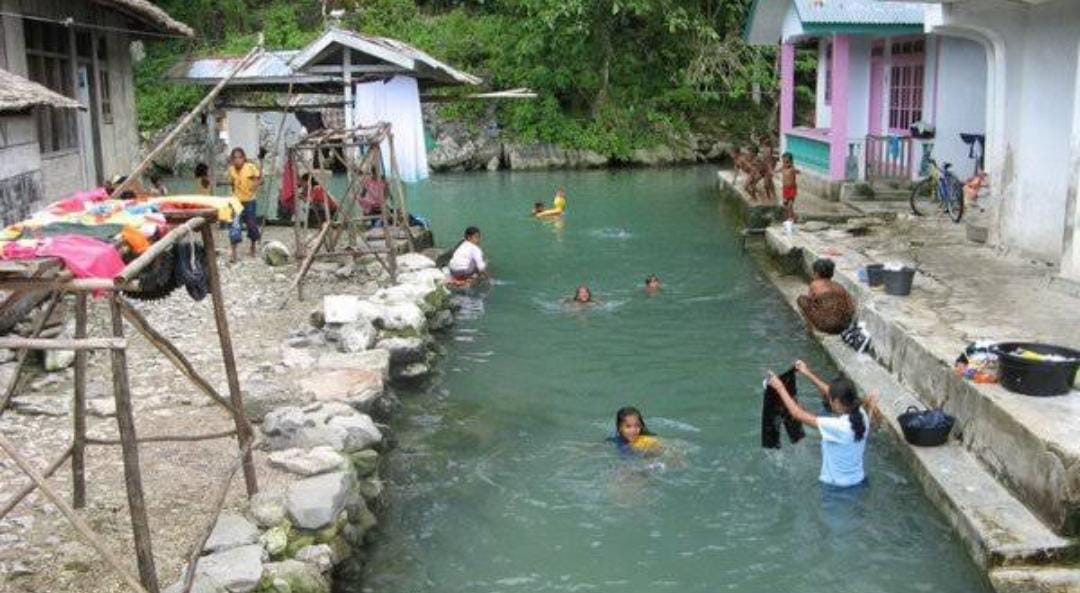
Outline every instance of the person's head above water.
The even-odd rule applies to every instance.
[[[650,274],[645,280],[644,284],[646,292],[656,292],[660,290],[661,286],[661,282],[658,276],[654,274]]]
[[[542,202],[534,202],[533,207],[533,212],[535,213],[542,212],[545,208],[544,203]]]
[[[574,301],[576,302],[583,303],[592,302],[592,296],[591,291],[587,285],[581,284],[583,285],[578,286],[575,292]]]
[[[822,258],[815,261],[812,266],[813,275],[815,279],[827,280],[832,279],[835,268],[835,263],[830,259],[826,258]]]
[[[481,233],[478,227],[470,226],[465,229],[464,234],[464,239],[473,243],[478,244],[481,240]]]
[[[628,406],[619,409],[616,414],[615,422],[616,428],[616,432],[619,438],[628,443],[632,443],[637,440],[640,436],[651,436],[653,433],[647,429],[642,413],[635,407]]]
[[[866,432],[866,428],[863,416],[859,409],[862,403],[857,394],[854,384],[848,378],[840,377],[829,383],[827,400],[829,407],[836,414],[847,414],[854,434],[856,441],[862,440]]]

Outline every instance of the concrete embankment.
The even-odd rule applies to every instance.
[[[977,264],[979,257],[991,258],[989,252],[973,255],[950,243],[959,230],[919,221],[925,228],[906,227],[898,220],[852,235],[843,225],[808,225],[816,231],[797,230],[789,236],[777,225],[765,230],[766,250],[774,259],[763,262],[772,280],[793,308],[796,294],[804,292],[811,262],[820,257],[829,257],[837,263],[836,279],[859,301],[859,315],[873,339],[874,356],[858,355],[836,337],[814,334],[839,367],[865,391],[878,390],[890,431],[898,439],[928,496],[949,520],[977,563],[987,571],[997,591],[1080,591],[1080,546],[1075,519],[1078,507],[1080,459],[1080,396],[1076,393],[1056,398],[1031,398],[1010,393],[998,386],[977,385],[957,376],[951,363],[971,339],[978,337],[1037,339],[1069,344],[1068,338],[1039,315],[1026,315],[1022,303],[983,305],[969,275],[1003,273],[989,281],[1022,283],[1032,280],[1014,269],[1010,275],[996,267],[1019,266],[1017,262]],[[915,448],[904,443],[895,417],[909,407],[942,406],[959,420],[951,442],[938,448]],[[867,263],[895,259],[919,264],[923,270],[912,297],[889,297],[860,284],[857,270]],[[935,257],[912,255],[912,244],[936,253],[953,254],[959,268],[951,280],[943,268],[934,267]],[[1043,298],[1043,306],[1067,318],[1068,296],[1059,295]],[[726,198],[745,204],[746,198],[729,185],[721,188]],[[999,287],[994,296],[1010,298],[1009,291]]]
[[[361,575],[366,548],[376,538],[377,512],[382,503],[383,484],[379,476],[380,454],[388,447],[385,422],[397,407],[391,384],[425,377],[437,359],[437,346],[432,334],[453,324],[450,295],[444,285],[445,277],[430,258],[417,254],[398,256],[398,280],[370,294],[329,294],[312,312],[309,326],[295,330],[281,349],[281,361],[264,367],[246,380],[245,407],[250,419],[261,424],[261,447],[268,452],[268,464],[291,475],[285,486],[261,491],[243,508],[221,514],[197,564],[193,590],[205,593],[330,593],[335,577],[353,582]],[[169,592],[182,591],[183,574]],[[368,272],[378,275],[377,263]]]

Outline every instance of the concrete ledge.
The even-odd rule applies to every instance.
[[[868,356],[856,354],[837,337],[814,333],[816,337],[838,366],[863,392],[876,391],[889,430],[899,442],[925,492],[956,530],[974,560],[985,569],[1015,565],[1033,565],[1065,561],[1074,558],[1080,551],[1080,543],[1056,535],[1034,516],[1028,508],[1014,497],[966,450],[955,442],[936,448],[912,447],[903,440],[897,417],[910,406],[923,407],[918,397]],[[770,278],[796,312],[795,297],[805,291],[805,284],[800,280],[771,273]]]
[[[873,338],[878,361],[914,391],[926,406],[942,406],[958,419],[957,431],[966,447],[1003,483],[1055,531],[1065,535],[1080,535],[1080,398],[1075,394],[1051,398],[1032,398],[1011,393],[997,385],[978,385],[958,377],[952,369],[952,362],[966,344],[938,327],[935,316],[919,316],[915,297],[898,298],[879,295],[857,280],[857,269],[866,262],[846,257],[837,260],[836,280],[845,286],[859,302],[859,319],[864,322]],[[804,273],[815,259],[825,255],[823,244],[809,233],[797,233],[790,238],[775,227],[765,232],[769,249],[777,255],[800,258]],[[1000,335],[1000,339],[1028,337]],[[928,282],[934,281],[919,277],[916,282]]]
[[[1019,567],[1017,568],[999,569],[990,572],[990,580],[995,590],[999,593],[1080,593],[1080,568],[1038,567]]]

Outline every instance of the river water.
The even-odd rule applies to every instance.
[[[397,442],[385,477],[389,501],[361,588],[372,593],[457,593],[577,591],[774,592],[826,593],[983,592],[990,589],[942,518],[925,498],[886,433],[874,434],[867,456],[870,487],[857,493],[827,493],[816,482],[820,456],[816,435],[777,451],[760,448],[761,383],[764,369],[786,370],[798,356],[830,375],[823,353],[738,245],[736,223],[712,191],[712,168],[654,171],[441,175],[410,189],[410,209],[430,219],[441,244],[450,244],[469,223],[480,227],[496,283],[484,299],[470,301],[445,341],[448,353],[431,382],[400,392],[405,407],[392,426]],[[676,451],[657,463],[622,459],[604,439],[613,433],[613,412],[623,404],[641,407],[648,426]],[[559,184],[566,185],[570,207],[564,221],[549,224],[528,218],[532,202],[549,199]],[[567,309],[562,301],[581,283],[588,283],[600,303],[585,311]],[[665,283],[661,295],[648,298],[641,289],[648,273],[657,273]]]

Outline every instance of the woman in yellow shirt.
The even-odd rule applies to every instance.
[[[567,205],[565,189],[561,187],[557,189],[553,202],[553,208],[534,213],[534,216],[540,218],[557,217],[562,216],[566,209]]]
[[[245,151],[238,147],[231,150],[230,157],[231,165],[228,170],[234,197],[242,203],[242,210],[239,216],[234,218],[234,222],[229,231],[231,250],[231,261],[237,261],[237,245],[242,242],[242,231],[241,224],[247,227],[247,234],[251,243],[250,254],[254,258],[256,254],[257,243],[261,237],[261,233],[256,216],[257,212],[257,191],[261,181],[260,170],[252,163],[247,161]]]

